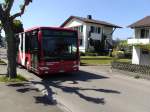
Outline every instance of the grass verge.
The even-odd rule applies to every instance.
[[[0,76],[0,82],[7,82],[5,83],[10,82],[22,82],[27,81],[25,78],[18,74],[16,78],[11,79],[8,77],[4,76]]]
[[[107,56],[81,56],[81,61],[80,59],[81,65],[81,66],[84,65],[82,66],[87,65],[102,65],[107,64],[105,65],[110,65],[112,61],[113,63],[114,59],[114,58]],[[131,63],[131,59],[115,59],[115,61],[120,62],[127,62]]]

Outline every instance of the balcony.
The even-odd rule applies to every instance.
[[[101,40],[101,34],[95,33],[91,33],[90,39],[91,38],[94,40]]]
[[[145,45],[150,44],[150,38],[142,38],[144,39],[139,38],[141,39],[137,38],[139,39],[135,38],[133,39],[128,39],[128,44],[133,45]]]

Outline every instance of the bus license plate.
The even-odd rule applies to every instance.
[[[58,71],[61,73],[62,73],[65,71],[63,70]]]

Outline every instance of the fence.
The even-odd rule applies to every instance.
[[[141,65],[131,64],[123,62],[112,62],[111,67],[112,65],[112,69],[117,69],[131,72],[143,74],[150,75],[150,66],[146,65]]]

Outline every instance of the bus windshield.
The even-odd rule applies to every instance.
[[[44,56],[43,58],[46,60],[72,60],[77,59],[77,38],[73,37],[60,37],[56,36],[58,37],[52,36],[43,36],[42,45],[43,52]]]

